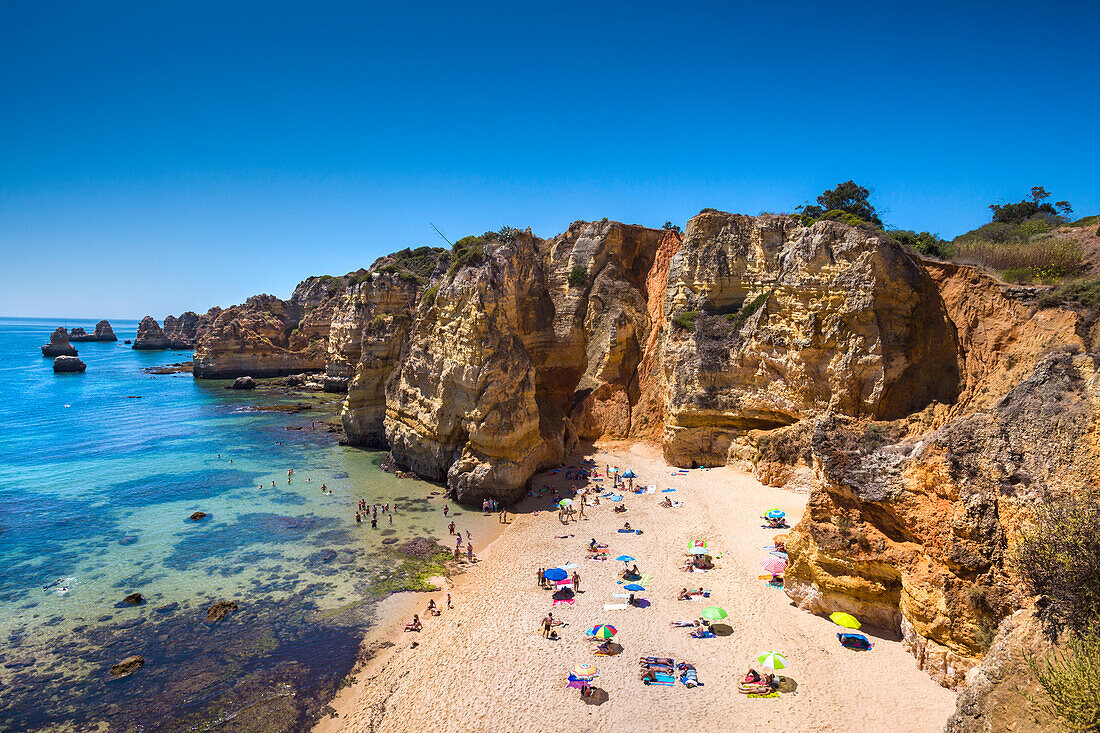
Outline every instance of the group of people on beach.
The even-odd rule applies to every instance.
[[[418,632],[422,630],[423,626],[418,614],[414,614],[412,621],[405,625],[405,632]],[[426,611],[432,617],[442,615],[443,603],[437,604],[434,599],[430,599]],[[450,609],[454,608],[452,601],[451,594],[447,592],[445,602],[446,608]]]
[[[398,512],[396,503],[393,504],[392,513],[390,503],[381,504],[373,504],[368,507],[365,499],[360,499],[355,514],[355,520],[357,524],[361,523],[365,517],[370,517],[371,528],[376,530],[378,523],[378,515],[380,507],[383,515],[388,516],[388,523],[392,526],[394,513]]]

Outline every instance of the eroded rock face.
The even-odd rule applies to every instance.
[[[462,268],[441,285],[431,304],[424,308],[412,330],[398,373],[386,391],[385,433],[395,459],[426,478],[446,480],[460,501],[469,503],[490,495],[512,502],[524,494],[528,478],[540,467],[558,463],[573,440],[563,415],[545,395],[539,393],[538,368],[545,353],[537,347],[552,339],[554,310],[532,235],[518,232],[512,239],[488,247],[482,263]]]
[[[346,279],[326,276],[310,278],[299,284],[288,301],[269,295],[252,296],[245,303],[220,311],[209,326],[200,331],[195,348],[193,373],[196,378],[227,379],[250,375],[254,377],[286,376],[306,371],[320,371],[325,368],[330,325],[337,298],[345,291]]]
[[[725,465],[733,439],[751,429],[773,429],[829,411],[892,420],[936,401],[952,403],[959,393],[956,335],[935,285],[918,263],[896,244],[877,233],[825,220],[805,228],[793,217],[765,215],[757,218],[709,211],[689,220],[682,247],[671,262],[664,313],[672,325],[664,341],[662,360],[668,387],[664,441],[665,458],[677,465]]]
[[[385,273],[376,271],[387,265],[382,260],[372,268],[373,272],[349,292],[339,308],[330,333],[330,353],[327,377],[349,378],[348,397],[340,415],[349,443],[374,447],[387,447],[384,424],[386,409],[386,388],[394,374],[403,348],[406,344],[424,288],[422,283],[396,272]]]
[[[1040,658],[1050,646],[1042,634],[1039,622],[1031,610],[1022,610],[1005,619],[980,666],[973,669],[969,676],[968,687],[959,694],[956,713],[946,722],[944,733],[991,733],[995,731],[1024,730],[1036,733],[1053,733],[1062,730],[1057,721],[1035,707],[1027,697],[1038,698],[1042,693],[1027,660],[1030,655]]]
[[[1097,419],[1100,414],[1100,379],[1097,356],[1062,352],[1049,355],[1030,376],[987,411],[958,416],[933,433],[892,443],[884,428],[832,415],[817,421],[812,448],[823,479],[811,494],[806,517],[791,531],[786,587],[789,597],[813,612],[849,611],[864,621],[898,631],[923,667],[945,686],[958,687],[965,683],[966,673],[978,663],[1002,618],[1028,603],[1007,560],[1008,549],[1034,504],[1084,490],[1096,477],[1100,459]]]
[[[78,352],[69,342],[69,335],[67,331],[64,327],[58,327],[51,334],[49,343],[42,346],[41,349],[43,356],[51,358],[61,356],[70,357],[74,357],[78,356]]]
[[[157,350],[170,348],[168,340],[159,323],[151,316],[145,316],[140,322],[132,348],[140,350]]]

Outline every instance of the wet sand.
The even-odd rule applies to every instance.
[[[641,445],[595,454],[595,462],[634,469],[641,482],[676,492],[625,496],[626,513],[613,513],[610,500],[586,509],[586,519],[563,526],[549,508],[552,498],[527,499],[505,533],[478,553],[479,561],[449,587],[456,607],[435,618],[424,613],[429,598],[444,600],[447,587],[435,594],[403,594],[391,600],[368,645],[375,654],[332,703],[337,717],[325,717],[315,728],[320,733],[362,731],[650,731],[681,730],[938,731],[954,709],[955,694],[935,684],[895,640],[873,637],[874,649],[864,654],[846,650],[837,643],[835,624],[794,608],[784,593],[760,580],[760,563],[775,531],[761,528],[760,514],[774,505],[785,510],[793,525],[805,508],[806,495],[764,486],[735,468],[698,470],[675,476],[653,447]],[[783,695],[756,700],[737,693],[736,682],[760,652],[775,650],[788,656]],[[671,657],[694,664],[704,685],[698,688],[645,686],[637,679],[639,655]],[[537,568],[576,562],[582,583],[574,604],[551,607],[551,593],[536,586]],[[647,608],[604,610],[604,604],[618,604],[619,554],[634,556],[642,573],[653,576],[638,596],[651,602]],[[719,638],[693,640],[686,629],[670,628],[670,621],[693,620],[709,604],[729,612]],[[616,657],[594,656],[583,631],[597,623],[614,624],[625,652]],[[593,662],[600,668],[595,704],[565,686],[568,669],[577,662]],[[716,559],[716,569],[702,574],[680,572],[690,541],[705,538]],[[564,623],[557,642],[542,638],[539,623],[549,610]],[[591,538],[610,545],[608,562],[587,561],[585,547]],[[707,587],[710,599],[675,600],[682,587]],[[414,611],[421,614],[423,633],[406,633],[401,630]],[[560,475],[535,477],[536,484],[575,485]],[[625,520],[645,532],[641,535],[617,533]],[[685,505],[670,510],[657,506],[667,496]]]

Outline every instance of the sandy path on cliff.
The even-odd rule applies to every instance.
[[[369,667],[333,703],[340,717],[322,720],[317,731],[484,731],[488,732],[549,731],[939,731],[954,709],[955,695],[932,681],[898,642],[876,639],[873,651],[859,654],[840,647],[833,623],[794,608],[784,594],[759,580],[760,562],[775,532],[761,528],[759,517],[768,507],[779,506],[796,522],[805,507],[806,496],[761,485],[750,476],[729,467],[674,476],[653,447],[635,446],[617,454],[598,453],[596,462],[633,468],[642,483],[674,488],[675,492],[626,497],[627,513],[615,514],[609,501],[585,512],[590,518],[563,528],[552,511],[517,515],[512,526],[481,555],[481,560],[452,590],[456,606],[439,617],[428,617],[422,634],[395,634],[392,652]],[[797,684],[796,692],[769,699],[750,699],[736,692],[736,680],[765,649],[785,653],[792,665],[784,673]],[[640,655],[668,656],[694,664],[704,685],[698,688],[645,686],[637,679]],[[535,586],[537,568],[577,562],[583,580],[575,605],[551,607],[550,593]],[[643,596],[651,607],[604,611],[604,603],[617,603],[619,554],[634,555],[642,573],[653,575]],[[692,640],[685,629],[670,628],[669,621],[694,619],[707,604],[727,609],[732,636]],[[608,693],[602,705],[586,704],[566,683],[567,670],[576,662],[594,662],[601,671],[595,685]],[[598,622],[616,625],[625,653],[615,658],[593,656],[583,631]],[[679,571],[691,539],[706,538],[713,552],[723,553],[712,572],[687,574]],[[549,611],[566,622],[560,642],[542,639],[539,620]],[[584,548],[591,537],[611,545],[609,562],[586,561]],[[710,599],[676,601],[684,586],[710,588]],[[657,505],[666,496],[686,503],[685,508],[665,509]],[[615,532],[627,520],[644,535],[628,535]],[[413,596],[422,611],[429,595]],[[538,483],[573,481],[539,476]]]

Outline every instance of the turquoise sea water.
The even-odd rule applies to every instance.
[[[342,447],[322,423],[334,420],[338,395],[289,395],[273,388],[246,392],[225,389],[227,382],[194,380],[190,374],[151,375],[141,369],[190,359],[189,352],[131,350],[121,339],[133,338],[137,322],[112,322],[120,342],[74,344],[89,367],[85,374],[57,375],[39,349],[56,325],[92,327],[96,321],[0,320],[0,730],[68,729],[77,730],[297,730],[306,728],[354,662],[360,638],[371,617],[373,586],[394,568],[393,541],[446,534],[439,487],[380,471],[382,453]],[[400,505],[392,525],[382,513],[377,531],[353,521],[358,499]],[[145,657],[147,665],[130,677],[114,681],[106,670],[132,653]],[[241,609],[221,623],[207,623],[204,609],[217,600],[235,600]],[[453,508],[461,529],[488,535],[491,520]],[[313,407],[297,414],[255,409],[294,403]],[[147,601],[137,608],[120,603],[131,592],[141,592]],[[187,519],[196,510],[210,514],[200,523]]]

